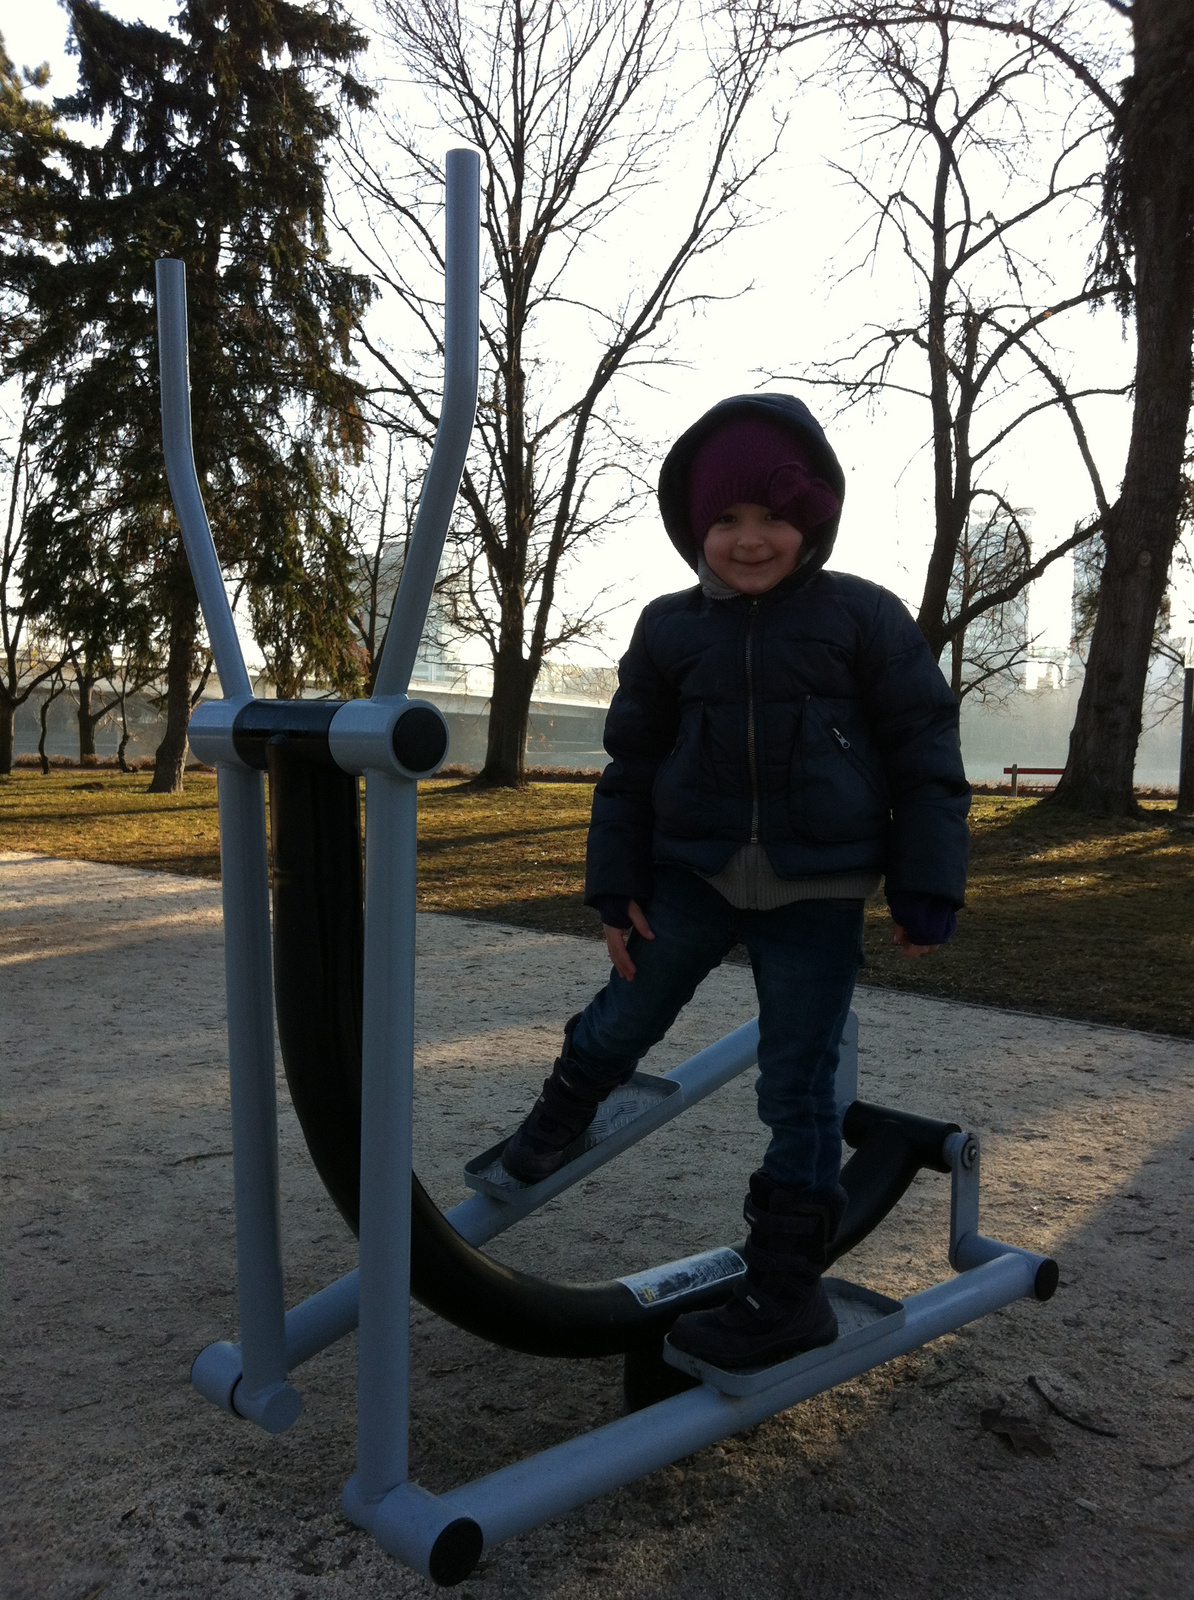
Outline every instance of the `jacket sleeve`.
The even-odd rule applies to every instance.
[[[604,745],[611,758],[595,788],[587,849],[585,898],[588,905],[601,895],[622,895],[645,901],[652,889],[653,786],[658,769],[674,745],[679,729],[678,692],[654,663],[648,645],[651,617],[650,607],[638,622],[628,649],[619,666],[619,686],[610,705],[604,732]]]
[[[882,590],[861,654],[859,683],[871,731],[881,754],[890,796],[891,822],[885,886],[888,893],[906,891],[941,896],[957,909],[964,901],[969,845],[968,814],[971,794],[961,759],[958,704],[918,627],[901,603],[891,594]]]

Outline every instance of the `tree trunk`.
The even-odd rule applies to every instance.
[[[1087,668],[1071,738],[1066,770],[1052,797],[1053,803],[1098,815],[1125,815],[1137,811],[1132,781],[1153,635],[1179,525],[1184,451],[1191,399],[1191,346],[1194,335],[1194,55],[1194,14],[1186,0],[1137,0],[1132,9],[1135,52],[1133,77],[1126,87],[1121,127],[1122,186],[1136,267],[1135,296],[1137,361],[1131,438],[1122,487],[1104,530],[1106,553]]]
[[[962,697],[965,656],[965,630],[954,635],[950,642],[950,656],[951,662],[950,687],[960,704]]]
[[[122,692],[119,698],[119,705],[121,724],[121,736],[118,747],[117,756],[118,765],[121,771],[127,773],[133,770],[126,760],[126,751],[131,735],[127,717],[127,693]]]
[[[969,496],[961,491],[960,437],[950,403],[950,365],[947,332],[951,274],[947,259],[949,240],[946,205],[950,180],[954,171],[955,153],[934,124],[933,131],[937,141],[937,166],[932,213],[933,266],[929,289],[927,343],[932,421],[934,489],[934,541],[927,568],[917,622],[936,659],[940,659],[946,643],[945,629],[950,589],[963,528],[969,513]]]
[[[50,684],[39,709],[39,723],[40,731],[37,751],[43,776],[51,772],[51,764],[46,749],[48,734],[48,723],[49,709],[60,690],[56,691]]]
[[[529,720],[529,706],[538,668],[523,657],[515,643],[495,657],[485,765],[475,781],[475,787],[509,787],[520,788],[525,786],[525,759]]]
[[[196,603],[192,592],[191,599],[176,601],[171,625],[167,665],[166,728],[164,736],[155,753],[154,773],[148,793],[183,793],[188,727],[191,710],[191,680],[193,675],[197,629]]]
[[[14,758],[15,734],[15,703],[6,692],[0,692],[0,775],[11,774]]]
[[[77,719],[79,754],[80,765],[94,761],[96,756],[95,733],[95,720],[92,714],[92,698],[96,677],[81,673],[76,673],[76,689],[78,696]]]

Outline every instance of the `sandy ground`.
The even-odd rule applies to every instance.
[[[585,1600],[589,1596],[801,1599],[1194,1596],[1194,1053],[1185,1041],[859,989],[864,1095],[971,1125],[984,1140],[984,1230],[1058,1256],[1063,1286],[1048,1306],[1025,1302],[492,1551],[457,1593],[485,1600]],[[339,1514],[338,1493],[353,1464],[353,1340],[299,1369],[306,1410],[290,1434],[273,1439],[212,1409],[188,1387],[193,1353],[236,1328],[218,889],[201,881],[34,857],[0,857],[0,942],[7,1290],[0,1373],[4,1418],[0,1589],[6,1598],[423,1596],[436,1590],[389,1559]],[[443,1205],[462,1197],[460,1164],[517,1121],[554,1054],[561,1024],[604,977],[598,944],[431,915],[420,919],[418,1169]],[[492,1246],[495,1253],[548,1275],[601,1279],[739,1237],[742,1182],[763,1149],[749,1081],[737,1082]],[[413,1449],[416,1477],[439,1490],[617,1415],[620,1364],[541,1361],[490,1348],[416,1308]],[[283,1088],[280,1145],[289,1295],[296,1299],[352,1265],[355,1246],[314,1178]],[[913,1290],[946,1275],[947,1180],[923,1174],[894,1215],[840,1270],[888,1293]],[[751,1014],[749,973],[730,965],[714,974],[650,1064],[662,1070]],[[979,1418],[999,1403],[1028,1423],[1050,1454],[1016,1453]],[[1029,1376],[1110,1432],[1093,1433],[1051,1414]]]

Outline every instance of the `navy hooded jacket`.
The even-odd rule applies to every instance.
[[[918,628],[896,596],[861,578],[823,570],[837,534],[837,515],[808,536],[805,558],[794,574],[763,595],[712,601],[698,587],[652,601],[641,616],[620,669],[603,739],[611,759],[596,787],[588,845],[586,901],[613,894],[649,901],[655,863],[673,863],[709,876],[720,871],[741,846],[757,838],[778,874],[787,878],[874,870],[885,873],[887,890],[937,895],[957,908],[963,903],[968,847],[969,790],[959,752],[958,705]],[[783,394],[724,400],[678,440],[661,469],[660,503],[666,529],[680,553],[695,567],[697,551],[687,512],[687,471],[702,440],[725,423],[747,414],[785,423],[812,453],[822,475],[841,499],[844,475],[820,428],[801,402]]]

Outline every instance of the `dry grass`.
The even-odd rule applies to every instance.
[[[1127,1026],[1188,1035],[1194,1033],[1194,835],[1176,823],[1171,803],[1146,802],[1146,817],[1138,821],[1093,821],[1033,800],[976,796],[971,819],[973,836],[968,899],[956,940],[930,960],[906,961],[889,949],[880,908],[870,912],[866,980],[925,993]]]
[[[1179,828],[1168,805],[1152,805],[1148,819],[1135,823],[1090,822],[1027,799],[981,795],[974,804],[971,887],[958,938],[932,959],[908,963],[889,946],[890,921],[881,902],[868,909],[866,981],[924,993],[1179,1034],[1194,1035],[1194,834]],[[590,791],[584,784],[534,784],[527,791],[475,793],[442,781],[423,785],[420,797],[420,903],[424,908],[592,936],[596,920],[582,905],[583,860]],[[192,774],[183,797],[150,796],[146,776],[105,772],[21,773],[0,782],[0,847],[206,876],[219,875],[215,778]]]
[[[209,877],[219,877],[219,843],[215,775],[188,774],[185,794],[170,796],[148,794],[149,774],[100,769],[53,771],[45,777],[38,771],[20,770],[0,781],[0,848]]]

